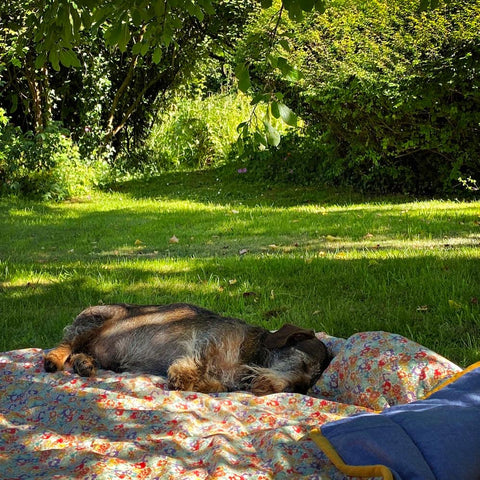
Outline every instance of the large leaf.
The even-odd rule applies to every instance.
[[[295,82],[299,80],[303,77],[302,73],[294,67],[289,64],[286,58],[282,57],[278,57],[277,62],[277,66],[287,80]]]
[[[52,65],[52,66],[55,71],[59,71],[60,69],[59,59],[59,55],[57,51],[55,50],[50,50],[49,55],[49,60]]]
[[[69,67],[80,67],[81,65],[79,60],[75,53],[71,50],[67,49],[62,49],[59,53],[59,57],[60,61],[64,66]]]
[[[306,11],[310,11],[313,9],[315,2],[315,0],[299,0],[299,2],[298,2],[302,10]]]
[[[283,122],[290,126],[294,126],[295,127],[297,126],[298,118],[297,116],[289,107],[282,103],[278,103],[278,108],[280,117],[282,118]]]
[[[162,52],[161,47],[156,47],[153,53],[152,57],[152,61],[156,64],[158,64],[160,61],[162,54]]]
[[[238,80],[238,86],[239,90],[245,93],[248,91],[251,86],[251,83],[249,73],[247,67],[243,64],[238,64],[235,70],[235,74]]]
[[[271,124],[268,120],[263,120],[263,121],[266,131],[265,131],[268,144],[274,146],[278,146],[280,142],[281,138],[279,133]]]

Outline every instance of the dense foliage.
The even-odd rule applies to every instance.
[[[207,65],[210,58],[223,59],[233,52],[234,42],[252,9],[252,2],[215,2],[215,11],[208,0],[192,8],[193,2],[135,2],[128,6],[125,2],[55,1],[45,3],[40,0],[17,1],[0,7],[0,104],[8,121],[3,124],[0,146],[3,150],[0,171],[3,192],[39,193],[42,188],[32,187],[30,180],[12,172],[42,171],[42,177],[51,178],[51,183],[42,183],[45,192],[58,190],[52,170],[60,166],[54,153],[46,164],[41,160],[45,155],[44,138],[54,131],[73,142],[72,158],[79,154],[84,162],[89,166],[101,157],[108,160],[112,166],[121,155],[133,157],[147,136],[159,110],[171,102],[177,89],[183,85],[203,81],[202,65]],[[25,145],[20,148],[9,148],[12,140]],[[38,149],[38,162],[35,158],[34,149]]]
[[[301,24],[283,23],[283,33],[289,38],[290,48],[283,53],[290,63],[299,67],[304,77],[294,84],[286,82],[284,76],[269,74],[262,59],[268,56],[268,50],[258,50],[263,33],[261,25],[255,24],[243,47],[243,55],[253,63],[256,82],[266,82],[288,94],[287,101],[308,125],[302,135],[294,137],[276,152],[260,153],[265,174],[285,178],[300,172],[297,179],[307,181],[329,181],[333,183],[348,183],[367,190],[402,191],[420,193],[449,193],[463,185],[458,179],[480,178],[480,2],[453,1],[440,8],[419,14],[416,3],[406,0],[364,2],[341,0],[322,15],[311,15]]]
[[[451,0],[439,6],[437,0],[377,0],[373,2],[333,0],[328,5],[322,0],[243,1],[212,0],[106,1],[78,0],[14,0],[0,7],[0,170],[1,192],[64,198],[104,181],[107,162],[113,178],[127,174],[153,175],[168,168],[206,168],[242,157],[250,175],[271,180],[319,184],[347,184],[366,190],[449,194],[477,188],[475,181],[480,179],[480,143],[479,126],[480,1]]]

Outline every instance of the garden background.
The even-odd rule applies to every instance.
[[[157,303],[187,301],[275,329],[286,320],[343,338],[362,330],[388,330],[408,336],[464,366],[478,360],[480,347],[480,289],[478,181],[480,177],[479,123],[480,1],[296,1],[270,2],[169,0],[120,2],[14,0],[0,7],[0,294],[1,350],[51,346],[60,338],[62,327],[87,305],[112,302]]]

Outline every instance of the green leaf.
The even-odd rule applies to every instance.
[[[285,9],[287,10],[289,18],[294,21],[301,21],[303,18],[303,12],[299,1],[297,0],[282,0],[282,3]]]
[[[72,26],[73,27],[71,31],[71,32],[74,37],[80,32],[82,25],[82,21],[79,13],[77,9],[76,9],[71,5],[69,6],[69,10]]]
[[[92,26],[93,20],[92,16],[91,11],[85,9],[80,12],[80,13],[83,26],[87,29],[88,29]]]
[[[59,59],[59,55],[57,51],[53,50],[50,50],[48,58],[52,66],[55,71],[60,71]]]
[[[11,97],[11,101],[12,105],[10,111],[8,112],[12,114],[17,110],[18,106],[18,96],[17,94],[13,94]]]
[[[216,12],[211,0],[197,0],[197,3],[202,7],[206,14],[211,15],[215,15]]]
[[[298,2],[300,6],[303,11],[310,11],[313,9],[315,2],[315,0],[299,0],[299,2]]]
[[[268,141],[266,135],[262,135],[260,132],[256,131],[255,131],[253,136],[254,144],[258,146],[260,145],[264,147],[268,147]]]
[[[290,81],[294,82],[299,80],[304,77],[301,72],[294,67],[289,64],[286,58],[282,57],[278,57],[277,67],[279,68],[285,78]]]
[[[63,49],[59,51],[59,59],[62,64],[66,67],[70,67],[71,65],[69,56],[67,55],[67,51]]]
[[[255,105],[261,102],[268,102],[269,98],[270,98],[270,94],[266,93],[257,93],[252,99],[250,103],[251,105]]]
[[[278,43],[285,49],[283,50],[289,51],[291,50],[290,45],[287,39],[283,38],[285,39],[278,40],[280,41]]]
[[[143,56],[145,56],[148,51],[149,47],[149,45],[147,42],[142,44],[141,43],[140,54]]]
[[[165,13],[165,1],[163,0],[157,0],[153,2],[153,7],[155,14],[158,18],[159,19],[163,17]]]
[[[298,118],[297,116],[289,107],[282,103],[277,103],[280,117],[282,118],[283,122],[290,126],[296,127],[297,126]]]
[[[10,61],[11,64],[18,68],[21,68],[22,66],[22,62],[16,57],[12,57]]]
[[[270,8],[272,6],[273,2],[272,0],[260,0],[261,6],[264,9]]]
[[[263,120],[264,125],[266,129],[266,138],[269,145],[275,146],[275,147],[279,145],[280,141],[281,138],[279,133],[271,124],[268,120]]]
[[[246,64],[238,64],[235,70],[235,74],[238,80],[238,86],[239,90],[245,93],[248,91],[251,86],[250,78],[248,70],[245,65]]]
[[[268,55],[267,53],[267,62],[274,68],[276,68],[278,64],[278,57],[269,53]]]
[[[429,8],[430,4],[430,0],[420,0],[420,4],[419,9],[421,11],[425,11]]]
[[[315,0],[315,10],[322,14],[324,13],[326,9],[326,5],[325,0]]]
[[[158,64],[160,62],[162,54],[162,50],[159,46],[155,48],[155,49],[152,56],[152,61],[156,64]]]
[[[117,45],[122,33],[121,31],[122,25],[121,23],[115,23],[109,27],[105,32],[105,38],[107,45],[112,46]]]
[[[280,118],[280,113],[279,106],[278,102],[272,102],[271,107],[270,105],[272,116],[273,114],[274,118]]]
[[[133,55],[137,55],[140,54],[141,50],[143,46],[143,44],[142,42],[138,42],[134,44],[132,48],[132,53]]]
[[[245,129],[248,130],[248,122],[241,122],[237,127],[237,132],[240,133],[241,129],[244,133]]]
[[[121,52],[125,52],[126,50],[127,45],[131,37],[128,25],[125,23],[123,23],[121,28],[120,35],[118,42],[118,46]]]
[[[59,53],[59,57],[60,61],[64,66],[68,67],[72,66],[77,68],[81,66],[79,59],[73,51],[68,49],[62,49]]]
[[[46,62],[47,60],[47,52],[41,52],[36,58],[35,63],[35,67],[36,69],[40,69]]]

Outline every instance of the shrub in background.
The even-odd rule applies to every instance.
[[[0,171],[1,193],[48,199],[60,200],[74,196],[88,193],[99,180],[102,173],[101,162],[94,163],[82,161],[78,148],[71,139],[68,132],[56,123],[52,123],[41,133],[35,135],[31,132],[22,133],[21,128],[10,125],[4,111],[0,108]]]
[[[305,143],[312,143],[310,163],[315,176],[334,183],[348,184],[365,190],[392,191],[424,194],[451,193],[464,187],[459,178],[480,179],[480,35],[480,1],[452,0],[433,10],[418,13],[418,2],[410,0],[380,0],[373,2],[359,2],[355,0],[336,0],[323,15],[311,14],[301,23],[286,22],[284,28],[289,34],[291,49],[283,51],[290,63],[297,66],[305,76],[295,85],[287,84],[282,76],[267,80],[285,93],[285,101],[304,119],[307,129],[299,139],[300,151],[291,150],[290,170],[303,170]],[[247,62],[256,60],[247,56],[258,44],[258,34],[254,33],[243,47]],[[255,81],[262,81],[264,65],[260,62],[253,66]],[[284,153],[281,148],[275,161],[277,167]]]
[[[137,149],[131,154],[117,159],[113,168],[119,172],[128,173],[134,176],[143,175],[154,175],[164,171],[175,169],[192,169],[212,167],[222,165],[227,159],[238,136],[237,127],[250,113],[250,99],[244,96],[231,93],[219,93],[212,95],[191,97],[186,95],[177,97],[169,109],[160,113],[143,147]]]

